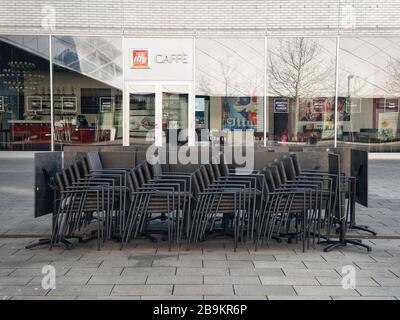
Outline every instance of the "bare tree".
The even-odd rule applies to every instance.
[[[387,70],[389,74],[389,79],[387,80],[386,87],[391,94],[395,95],[399,95],[400,93],[400,60],[396,59],[390,59],[392,60],[388,63]]]
[[[324,61],[320,46],[313,39],[297,38],[280,40],[279,46],[270,50],[269,59],[269,87],[273,94],[279,96],[285,96],[290,98],[294,104],[291,114],[291,128],[294,142],[297,138],[299,117],[299,106],[301,98],[312,97],[317,93],[329,91],[333,92],[334,84],[332,81],[333,61]]]
[[[221,73],[222,79],[223,77],[225,96],[227,97],[233,95],[232,89],[235,89],[235,86],[233,82],[236,76],[237,64],[235,63],[230,55],[222,57],[218,59],[218,63],[220,67]]]

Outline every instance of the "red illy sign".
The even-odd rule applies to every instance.
[[[146,69],[150,68],[150,53],[148,49],[131,49],[131,68],[134,69]]]

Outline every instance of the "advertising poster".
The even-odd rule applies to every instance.
[[[205,123],[205,98],[203,97],[196,97],[195,102],[195,119],[196,125],[204,125]]]
[[[232,130],[257,130],[257,97],[224,97],[222,100],[222,109],[223,129]]]
[[[348,112],[347,103],[347,99],[343,97],[338,97],[338,106],[337,110],[338,114],[338,121],[350,121],[350,113]]]
[[[379,113],[378,132],[378,138],[384,141],[387,141],[395,138],[398,126],[398,121],[399,113],[397,112],[386,112],[384,113]]]
[[[321,121],[330,122],[334,121],[335,100],[334,97],[327,98],[323,97],[317,97],[319,98],[305,99],[300,101],[299,110],[299,121],[310,122],[317,122]],[[347,103],[347,99],[343,97],[338,97],[338,121],[350,121],[350,114],[346,107]]]
[[[316,98],[312,99],[308,99],[302,100],[300,101],[299,110],[299,120],[302,121],[308,122],[317,121],[322,121],[323,119],[323,115],[325,108],[326,98]]]

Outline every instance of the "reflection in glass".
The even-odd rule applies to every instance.
[[[162,88],[162,128],[168,142],[170,142],[170,138],[174,138],[177,137],[179,142],[187,142],[187,137],[178,135],[182,132],[181,131],[188,128],[188,110],[189,96],[188,92],[189,88],[185,85],[163,85]]]
[[[348,114],[348,118],[339,118],[338,127],[343,128],[342,134],[338,133],[339,145],[367,148],[371,151],[398,151],[400,146],[400,130],[399,107],[400,85],[400,55],[399,51],[400,45],[400,38],[340,38],[339,73],[339,94],[344,100],[344,113]]]
[[[288,142],[300,144],[314,144],[331,145],[334,138],[335,67],[336,39],[302,38],[283,38],[281,39],[268,39],[268,66],[267,64],[269,107],[269,138],[279,142]]]
[[[232,139],[234,130],[238,131],[251,130],[256,138],[263,138],[264,122],[264,39],[231,39],[209,38],[197,38],[196,43],[196,96],[209,98],[209,122],[207,128],[225,136],[224,130],[228,139],[228,143],[233,143]]]
[[[0,149],[11,150],[50,150],[51,135],[49,65],[48,57],[49,47],[48,37],[34,36],[0,36]]]
[[[52,40],[53,58],[53,75],[55,147],[60,150],[65,145],[94,144],[122,144],[122,54],[122,42],[121,38],[53,36]]]

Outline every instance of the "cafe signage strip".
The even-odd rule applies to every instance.
[[[151,62],[159,64],[169,63],[170,64],[188,64],[188,54],[184,53],[162,54],[155,54],[153,61],[149,49],[131,49],[131,69],[151,69]]]

